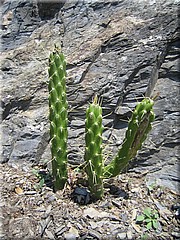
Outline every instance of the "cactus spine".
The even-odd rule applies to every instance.
[[[102,109],[100,105],[98,103],[97,97],[95,97],[93,102],[86,111],[85,130],[85,140],[86,144],[85,151],[86,173],[88,178],[89,188],[92,194],[95,199],[99,199],[102,198],[103,194],[103,168],[102,147],[102,134],[103,130],[102,121]]]
[[[67,125],[68,121],[67,116],[67,111],[68,105],[66,95],[66,83],[65,85],[66,77],[66,64],[64,56],[56,46],[54,52],[50,54],[49,61],[49,83],[48,87],[49,91],[49,110],[50,132],[51,145],[52,163],[52,172],[54,180],[54,187],[55,191],[63,188],[67,180],[67,139],[68,135],[67,130]]]
[[[129,122],[127,131],[126,132],[125,138],[122,145],[117,154],[110,164],[105,167],[104,170],[104,178],[108,178],[116,176],[126,167],[130,160],[136,156],[137,152],[141,147],[147,136],[152,127],[151,126],[152,121],[154,120],[155,116],[152,110],[154,104],[153,100],[149,99],[150,98],[146,98],[141,101],[143,102],[138,103],[135,109]]]

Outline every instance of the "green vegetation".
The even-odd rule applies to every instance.
[[[156,210],[152,210],[152,209],[148,207],[146,208],[145,208],[142,214],[138,216],[137,215],[136,222],[140,224],[145,224],[147,230],[153,229],[152,228],[156,230],[158,227],[158,220],[159,216],[157,211]]]
[[[55,191],[63,188],[67,180],[67,139],[68,135],[67,128],[68,119],[67,118],[67,111],[68,105],[66,95],[66,82],[65,84],[66,76],[66,63],[64,57],[64,55],[60,52],[58,48],[55,48],[54,52],[50,54],[49,61],[49,108],[50,133],[51,143],[52,165],[52,171],[54,179],[54,187]]]
[[[95,199],[99,199],[103,197],[103,180],[106,178],[110,178],[119,175],[122,171],[135,156],[145,140],[152,127],[151,123],[154,121],[153,107],[154,103],[152,99],[148,98],[143,99],[136,107],[128,124],[128,128],[122,145],[114,159],[106,166],[104,166],[104,161],[102,153],[102,135],[103,131],[102,120],[102,109],[96,96],[93,101],[86,110],[85,131],[85,143],[86,143],[84,156],[85,162],[85,169],[87,176],[90,190],[92,195]],[[65,81],[66,73],[66,62],[63,54],[56,46],[54,52],[50,54],[49,63],[49,107],[50,133],[51,143],[52,165],[52,172],[54,180],[54,187],[55,191],[63,188],[67,180],[67,139],[68,135],[67,130],[67,125],[68,121],[67,116],[67,111],[68,105],[66,95],[66,85]]]
[[[103,167],[102,145],[102,134],[103,130],[102,121],[102,108],[99,106],[97,97],[95,97],[94,101],[89,107],[86,112],[85,131],[85,140],[86,144],[85,151],[85,156],[84,156],[86,163],[86,171],[88,179],[89,187],[90,190],[94,197],[98,199],[103,197]]]
[[[45,179],[43,175],[39,173],[39,170],[35,169],[33,169],[32,172],[38,179],[39,181],[34,187],[37,191],[41,190],[45,182]]]

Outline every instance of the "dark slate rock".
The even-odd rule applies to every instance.
[[[3,28],[2,41],[2,49],[4,50],[13,49],[28,41],[28,38],[35,29],[40,26],[40,18],[38,12],[37,4],[33,1],[26,1],[22,0],[20,1],[5,1],[5,2],[2,7],[2,24]]]
[[[178,156],[178,146],[179,92],[178,88],[179,74],[178,62],[179,58],[179,49],[177,11],[178,5],[177,0],[143,1],[135,1],[131,0],[117,1],[62,1],[59,5],[55,2],[34,1],[4,1],[2,8],[2,52],[1,56],[2,92],[3,159],[1,161],[11,164],[34,163],[50,159],[48,111],[48,91],[47,87],[48,77],[48,57],[53,48],[55,43],[61,45],[67,60],[67,91],[69,106],[69,134],[68,147],[70,164],[83,163],[84,139],[84,128],[85,110],[95,93],[101,98],[105,125],[104,138],[108,145],[107,152],[110,161],[123,140],[128,120],[135,105],[145,96],[154,96],[159,93],[154,107],[156,115],[156,120],[153,124],[153,128],[143,148],[139,153],[135,161],[130,166],[130,171],[142,172],[144,170],[150,170],[149,177],[154,173],[156,178],[167,180],[165,184],[169,181],[169,188],[179,180],[176,175]],[[172,174],[169,178],[163,174],[169,170]]]
[[[79,204],[86,205],[90,202],[90,192],[85,188],[80,187],[76,187],[73,192],[71,196],[75,202]]]
[[[52,2],[38,1],[37,3],[39,16],[41,19],[42,20],[49,20],[54,18],[54,17],[60,10],[64,4],[65,0],[62,0],[58,2]]]

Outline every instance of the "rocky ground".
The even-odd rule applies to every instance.
[[[7,163],[0,166],[1,174],[1,199],[0,203],[2,211],[1,226],[1,239],[64,239],[68,240],[83,239],[158,239],[166,240],[175,239],[180,239],[180,235],[178,231],[179,224],[180,210],[178,203],[179,194],[173,191],[155,184],[150,186],[147,185],[145,179],[147,172],[143,172],[140,174],[132,173],[125,173],[114,179],[112,179],[105,183],[105,194],[103,199],[94,202],[80,194],[78,198],[73,192],[85,188],[85,181],[82,181],[82,177],[81,173],[69,174],[69,183],[64,190],[54,193],[47,169],[43,166],[25,167],[22,169],[15,167],[9,167]],[[157,210],[158,215],[157,218],[158,224],[157,229],[153,229],[148,230],[145,224],[136,221],[137,216],[142,214],[146,207],[150,207],[153,210]],[[88,204],[83,201],[87,199]],[[79,203],[76,202],[80,199]],[[78,187],[84,187],[79,189]]]
[[[77,0],[56,2],[52,1],[15,1],[3,0],[1,10],[2,16],[1,45],[2,105],[2,155],[0,168],[1,174],[1,196],[0,205],[2,210],[1,227],[1,239],[128,239],[180,239],[178,231],[179,217],[178,213],[179,153],[179,57],[180,50],[179,33],[179,0],[133,0],[81,1]],[[105,195],[102,200],[95,202],[89,202],[89,193],[78,187],[77,179],[82,177],[79,172],[76,177],[70,172],[69,183],[64,190],[57,193],[53,192],[47,169],[44,165],[44,160],[51,161],[49,138],[48,103],[48,59],[55,43],[61,45],[67,61],[67,95],[69,104],[68,149],[69,164],[76,165],[83,163],[83,158],[80,152],[84,150],[84,124],[86,108],[96,92],[102,100],[104,132],[103,139],[110,144],[108,150],[113,155],[122,143],[130,114],[136,103],[145,96],[159,95],[155,102],[154,109],[156,117],[153,127],[135,162],[128,172],[106,183]],[[143,212],[148,207],[157,211],[158,228],[148,230],[144,224],[139,224],[136,220],[137,216]],[[83,205],[76,202],[78,199],[89,203]],[[81,184],[85,184],[84,179]]]

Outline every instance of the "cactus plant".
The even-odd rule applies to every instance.
[[[105,167],[102,154],[102,133],[103,129],[102,122],[102,109],[99,105],[96,96],[94,100],[89,107],[86,112],[85,133],[86,133],[85,137],[86,145],[85,151],[86,171],[88,179],[89,188],[93,196],[97,199],[102,198],[103,194],[103,178],[109,178],[114,177],[120,174],[124,168],[128,165],[129,161],[135,157],[138,151],[141,147],[148,134],[152,127],[151,124],[155,116],[152,110],[154,103],[152,99],[148,98],[143,99],[136,107],[128,124],[128,128],[125,135],[125,138],[122,145],[114,159]]]
[[[68,106],[66,94],[66,83],[65,85],[66,77],[66,64],[64,56],[62,52],[56,46],[55,49],[50,55],[49,60],[49,83],[48,87],[49,91],[49,110],[50,132],[51,145],[52,163],[52,172],[54,180],[54,187],[55,191],[63,188],[67,180],[67,136],[68,138],[67,125],[68,121],[67,116],[67,110]]]
[[[116,176],[121,173],[123,169],[127,166],[130,160],[134,158],[141,147],[148,134],[151,129],[151,124],[154,119],[153,107],[154,103],[153,99],[147,98],[143,99],[136,107],[128,124],[128,128],[125,135],[125,138],[120,149],[114,159],[105,167],[102,154],[102,134],[103,130],[102,121],[102,109],[96,95],[93,102],[86,110],[85,131],[85,142],[86,144],[84,157],[85,161],[85,172],[86,170],[90,190],[92,195],[95,199],[99,199],[103,197],[103,179]],[[56,46],[54,52],[50,54],[49,61],[49,105],[50,135],[51,143],[52,165],[52,171],[54,179],[54,187],[55,191],[63,188],[68,178],[67,167],[67,139],[68,135],[67,128],[68,121],[67,116],[67,110],[68,106],[66,94],[66,62],[63,53]]]
[[[85,151],[85,157],[84,155],[86,166],[86,170],[89,186],[89,188],[94,198],[102,198],[103,194],[103,167],[102,146],[102,134],[103,130],[102,123],[102,109],[100,105],[99,106],[97,97],[95,97],[93,102],[86,111],[85,130],[85,140],[86,144]]]
[[[154,104],[153,100],[149,98],[145,98],[139,103],[137,105],[128,124],[128,128],[125,135],[125,138],[122,145],[114,159],[111,162],[111,163],[104,168],[104,178],[108,178],[116,176],[126,167],[130,160],[136,156],[137,152],[141,147],[147,136],[152,127],[151,124],[155,117],[155,116],[152,110]]]

